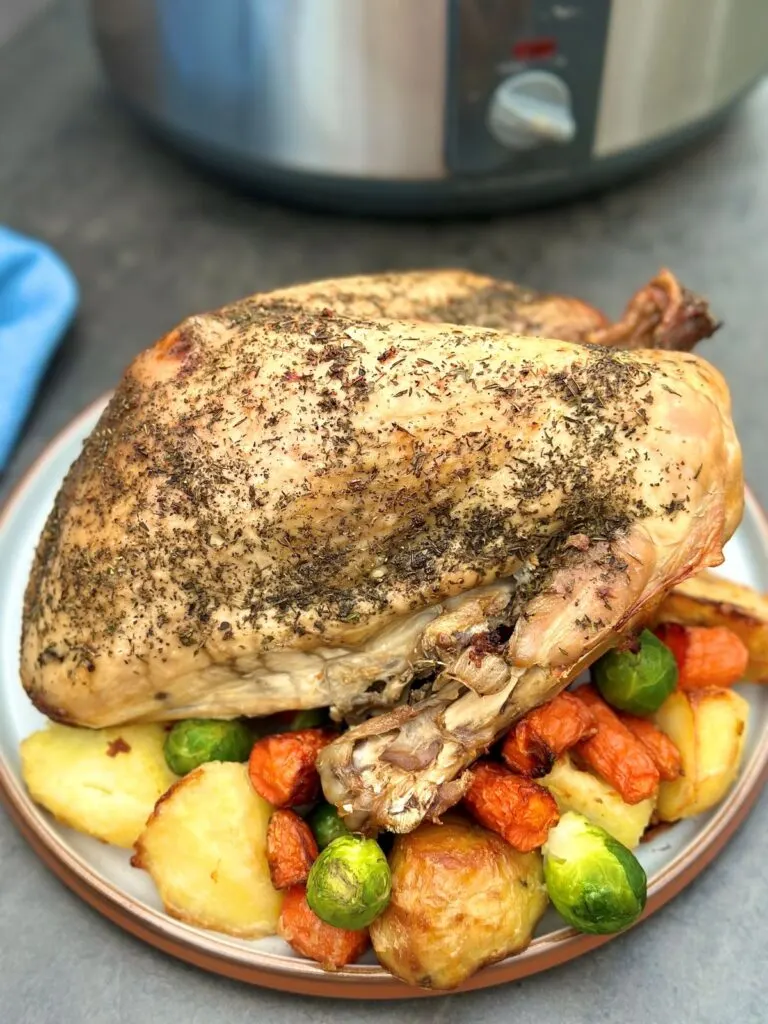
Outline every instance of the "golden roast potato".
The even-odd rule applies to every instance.
[[[21,742],[22,776],[33,799],[66,825],[105,842],[130,849],[142,830],[158,799],[178,779],[167,766],[163,751],[165,728],[160,724],[133,725],[97,730],[80,729],[52,723]]]
[[[386,911],[369,926],[373,947],[382,965],[406,983],[436,989],[453,989],[484,965],[521,951],[529,944],[536,925],[548,905],[540,853],[520,853],[495,834],[475,824],[453,816],[441,824],[423,824],[412,833],[397,837],[390,858],[392,877],[392,897]]]
[[[586,770],[581,770],[574,765],[569,756],[565,754],[555,762],[549,774],[537,781],[552,793],[562,814],[568,811],[577,812],[603,828],[629,849],[636,847],[649,823],[653,812],[655,800],[649,798],[633,805],[627,804],[616,790],[603,780]]]
[[[747,701],[732,689],[673,692],[655,714],[655,723],[675,743],[682,757],[683,774],[678,780],[661,783],[657,803],[657,815],[660,820],[670,822],[694,816],[715,806],[726,794],[737,777],[743,753],[749,710]]]
[[[252,789],[245,764],[227,762],[208,762],[180,780],[159,803],[137,842],[133,864],[148,871],[155,883],[168,913],[187,923],[241,937],[261,937],[275,933],[283,896],[272,887],[266,856],[266,834],[272,807]]]

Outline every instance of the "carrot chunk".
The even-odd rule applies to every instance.
[[[659,773],[661,780],[670,782],[676,780],[682,773],[682,758],[679,750],[668,736],[654,725],[650,720],[619,712],[616,716],[643,745],[653,761]]]
[[[592,737],[580,741],[573,749],[576,755],[615,789],[626,803],[635,804],[655,794],[660,783],[660,774],[653,760],[643,744],[619,719],[613,710],[608,706],[591,686],[584,686],[575,691],[575,695],[589,707],[596,719],[597,731]]]
[[[294,806],[313,802],[320,794],[320,780],[315,764],[319,752],[335,738],[335,733],[317,727],[303,730],[267,736],[255,743],[250,756],[248,765],[249,777],[254,788],[263,798],[276,807]]]
[[[582,739],[594,734],[597,728],[594,716],[587,706],[570,693],[565,692],[520,719],[507,735],[502,746],[501,756],[511,770],[528,778],[537,778],[547,774],[551,769],[556,759]]]
[[[657,637],[672,651],[678,666],[678,688],[685,691],[708,688],[724,689],[744,678],[749,660],[749,650],[740,637],[726,627],[685,626],[670,623],[658,626],[655,631]]]
[[[270,875],[274,888],[281,890],[305,883],[308,877],[310,869],[319,852],[316,841],[308,824],[293,811],[285,809],[278,809],[271,815],[267,832],[266,852]]]
[[[464,798],[464,804],[472,816],[481,824],[502,836],[512,846],[523,853],[541,847],[546,840],[549,828],[559,821],[559,812],[554,798],[546,789],[532,781],[512,773],[502,766],[485,761],[477,763],[471,770],[471,784]]]
[[[286,891],[277,928],[278,933],[297,952],[319,963],[328,970],[336,970],[356,961],[369,946],[368,930],[350,931],[334,927],[324,922],[312,911],[307,902],[304,886],[297,886]]]

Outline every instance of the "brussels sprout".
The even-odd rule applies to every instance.
[[[671,651],[650,631],[644,630],[639,637],[637,650],[612,650],[598,660],[592,668],[593,678],[603,698],[614,707],[638,715],[649,715],[656,711],[676,687],[678,676],[677,664]]]
[[[640,915],[645,907],[647,882],[644,870],[633,854],[606,831],[576,812],[566,812],[555,827],[551,829],[543,849],[545,881],[551,902],[569,924],[583,932],[606,934],[617,932],[631,925]]]
[[[390,900],[391,878],[388,862],[381,849],[374,840],[352,835],[338,836],[320,854],[311,869],[307,883],[307,900],[314,913],[329,925],[348,930],[357,930],[367,927],[384,909]]]
[[[190,719],[176,723],[165,738],[164,751],[166,762],[173,772],[179,775],[185,775],[204,763],[214,761],[243,762],[248,759],[253,743],[251,732],[246,724],[238,720],[227,721],[223,720]]]
[[[321,727],[329,723],[329,718],[327,708],[314,708],[297,711],[288,724],[285,731],[296,731],[311,728]]]
[[[280,712],[267,716],[249,719],[248,724],[254,741],[269,735],[318,727],[327,725],[330,720],[327,708],[315,708],[291,712]]]
[[[324,849],[335,839],[341,836],[350,834],[349,830],[339,816],[337,809],[328,803],[322,803],[309,814],[308,822],[313,832],[320,850]]]

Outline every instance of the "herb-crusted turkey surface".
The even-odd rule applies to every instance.
[[[663,346],[665,324],[680,337],[710,333],[714,325],[683,292],[653,283],[624,332],[576,299],[570,314],[574,343],[516,336],[487,328],[424,322],[464,296],[469,310],[488,279],[445,273],[330,282],[259,296],[189,319],[135,360],[66,480],[42,536],[26,596],[22,649],[22,681],[36,704],[55,719],[91,726],[201,716],[259,715],[282,709],[329,705],[350,719],[403,697],[414,676],[438,673],[423,700],[350,730],[322,756],[325,791],[349,813],[404,829],[458,796],[452,781],[507,720],[557,691],[584,658],[610,643],[619,629],[678,580],[721,559],[721,547],[741,517],[742,482],[726,387],[717,371],[695,356],[676,352],[601,349],[599,342],[631,344],[633,335]],[[510,322],[541,325],[563,320],[561,304],[510,291]],[[412,803],[398,820],[397,801],[409,783]],[[409,310],[418,320],[371,319],[376,313],[402,316]]]

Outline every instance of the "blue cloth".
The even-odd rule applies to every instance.
[[[6,465],[49,360],[70,323],[77,307],[79,295],[77,283],[66,265],[45,245],[0,226],[0,473]]]

